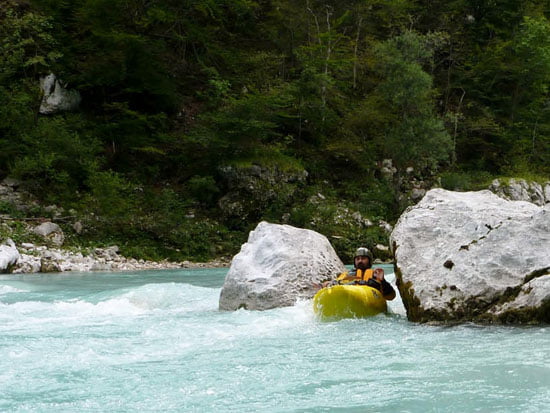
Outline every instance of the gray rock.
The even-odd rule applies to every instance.
[[[543,322],[541,307],[550,300],[550,291],[545,276],[550,274],[550,206],[540,207],[528,202],[503,200],[489,191],[459,193],[440,189],[434,189],[429,191],[419,204],[408,209],[400,218],[391,236],[399,288],[410,321],[487,321],[508,322],[513,319],[523,322]],[[535,307],[527,309],[527,304]]]
[[[425,195],[426,191],[425,189],[421,188],[413,188],[410,195],[411,199],[415,202],[417,202]]]
[[[72,226],[75,233],[80,234],[83,232],[83,226],[81,222],[80,221],[76,221]]]
[[[262,222],[249,235],[248,242],[243,245],[240,251],[233,259],[220,294],[219,309],[224,310],[235,310],[242,308],[253,310],[262,310],[293,305],[299,299],[311,299],[316,291],[313,284],[334,278],[345,269],[328,240],[322,235],[310,230],[300,229],[287,225],[279,225]]]
[[[533,318],[550,324],[550,274],[546,274],[524,284],[516,297],[511,301],[496,305],[489,311],[495,316],[505,322],[531,322]]]
[[[498,179],[493,180],[489,188],[492,192],[505,199],[531,202],[540,206],[550,202],[550,183],[545,183],[544,186],[536,182],[528,182],[523,179],[517,179],[511,178],[507,184],[503,183]]]
[[[11,272],[18,261],[20,257],[19,251],[17,249],[13,240],[8,238],[0,247],[0,273],[6,273]]]
[[[109,263],[102,263],[96,262],[91,266],[90,271],[111,271],[112,269],[112,265]]]
[[[57,246],[63,245],[64,239],[64,234],[61,228],[57,224],[50,222],[46,222],[39,225],[33,229],[34,233],[41,236],[45,239],[49,241],[53,244]]]
[[[379,220],[378,226],[383,229],[386,233],[390,234],[392,232],[393,228],[390,224],[383,220]]]
[[[74,110],[78,108],[81,100],[80,93],[75,90],[67,90],[56,77],[54,74],[50,74],[40,79],[40,86],[43,92],[43,98],[39,109],[39,113],[44,114],[51,114],[59,112]]]
[[[40,272],[46,273],[57,272],[61,272],[61,268],[59,263],[56,261],[50,258],[46,257],[42,257],[40,260]]]
[[[35,273],[40,272],[41,263],[41,259],[36,256],[23,253],[18,261],[16,266],[13,272],[16,273]]]
[[[528,191],[530,198],[531,202],[535,203],[537,205],[541,206],[545,204],[545,196],[544,194],[542,185],[536,182],[531,182],[527,191]]]
[[[385,252],[389,251],[389,247],[386,246],[382,244],[376,244],[375,246],[375,250],[383,252]]]
[[[392,252],[391,252],[389,247],[385,245],[381,244],[376,244],[374,248],[374,256],[377,257],[378,261],[381,262],[386,262],[391,261],[392,257]]]
[[[5,185],[0,185],[0,196],[3,196],[1,197],[6,198],[11,195],[14,191],[12,187]]]
[[[510,179],[508,186],[504,186],[504,194],[508,196],[508,199],[513,200],[530,201],[530,195],[528,190],[529,186],[525,180],[521,179],[516,181],[515,179]]]
[[[115,245],[110,247],[102,248],[97,248],[94,250],[94,254],[98,259],[99,260],[114,260],[118,258],[119,248],[119,247]]]
[[[382,161],[382,165],[380,170],[383,176],[387,179],[392,179],[394,174],[397,173],[397,169],[393,166],[393,162],[392,159],[385,159]]]
[[[2,185],[15,189],[21,185],[21,181],[11,177],[6,177],[6,178],[2,180]]]
[[[546,182],[543,186],[543,191],[546,203],[550,203],[550,182]]]

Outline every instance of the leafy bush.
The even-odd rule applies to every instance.
[[[192,196],[199,201],[205,204],[211,204],[218,195],[220,191],[216,184],[215,179],[211,176],[193,176],[188,182],[189,190]]]
[[[459,191],[467,191],[485,189],[489,186],[494,176],[488,172],[482,171],[469,171],[467,172],[453,171],[441,173],[441,184],[444,189]]]
[[[83,183],[97,170],[97,162],[96,157],[100,148],[96,139],[79,132],[83,125],[79,115],[65,117],[59,116],[48,118],[39,118],[35,128],[20,135],[20,156],[13,159],[12,173],[24,181],[28,181],[35,193],[50,202],[60,202],[64,203],[73,201],[76,191],[83,189]]]

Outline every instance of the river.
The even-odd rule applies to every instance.
[[[323,412],[541,412],[550,410],[550,327],[481,326],[470,324],[448,327],[415,324],[407,321],[400,301],[391,302],[391,313],[370,318],[327,322],[316,321],[309,301],[298,302],[295,306],[260,312],[241,310],[234,312],[218,312],[218,298],[227,269],[196,269],[110,273],[84,273],[0,275],[0,412]]]

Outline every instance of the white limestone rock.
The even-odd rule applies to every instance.
[[[548,203],[550,203],[550,182],[546,182],[543,186],[543,193],[545,198],[545,202]]]
[[[0,247],[0,273],[11,272],[13,268],[19,260],[20,256],[19,252],[16,247],[14,241],[8,238]]]
[[[280,225],[261,222],[249,235],[248,242],[243,245],[240,251],[233,259],[220,294],[219,309],[224,310],[235,310],[242,308],[253,310],[265,310],[273,308],[293,305],[299,299],[311,299],[316,291],[313,284],[332,279],[346,269],[325,236],[310,230],[301,229],[286,225]]]
[[[45,273],[58,272],[62,272],[61,267],[59,262],[49,257],[42,257],[40,260],[40,272]]]
[[[503,183],[498,179],[494,180],[488,188],[493,192],[504,199],[526,201],[534,203],[537,205],[542,206],[546,203],[550,203],[550,183],[546,183],[542,185],[536,182],[528,182],[523,179],[517,179],[511,178],[508,183]]]
[[[19,261],[18,261],[16,266],[13,271],[13,273],[36,273],[40,272],[41,266],[41,259],[40,257],[23,253],[20,257]]]
[[[523,305],[520,291],[528,291],[525,285],[529,283],[529,296],[539,297],[533,305],[542,305],[550,299],[549,284],[536,279],[550,272],[550,205],[541,207],[529,202],[505,200],[488,191],[458,193],[441,189],[431,189],[418,205],[408,209],[400,218],[391,235],[391,242],[394,252],[398,284],[410,321],[462,321],[466,320],[507,322],[507,312],[516,311]],[[537,322],[545,319],[527,320],[523,317],[522,322]]]
[[[81,99],[80,93],[75,90],[69,90],[65,88],[53,73],[40,79],[40,86],[43,92],[43,98],[39,110],[40,114],[51,114],[64,111],[68,111],[77,109],[80,103]]]
[[[414,202],[417,202],[425,195],[426,191],[425,189],[421,188],[414,188],[411,190],[410,197]]]
[[[505,321],[521,321],[530,322],[533,316],[547,322],[550,320],[550,273],[549,273],[532,280],[523,285],[519,293],[514,300],[506,302],[491,309],[491,313]]]
[[[104,263],[96,262],[91,266],[90,271],[111,271],[112,269],[112,265],[109,263]]]

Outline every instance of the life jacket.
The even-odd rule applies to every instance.
[[[371,269],[362,270],[356,269],[351,272],[346,272],[339,275],[336,280],[337,283],[345,285],[348,284],[354,284],[367,285],[376,289],[380,291],[386,300],[392,300],[395,298],[396,294],[393,288],[390,284],[385,281],[380,282],[374,278],[373,279],[374,271]]]
[[[341,274],[337,277],[337,281],[344,284],[351,283],[357,281],[366,281],[372,278],[374,271],[371,269],[362,270],[360,269],[355,269],[355,271],[349,272],[345,272]]]

